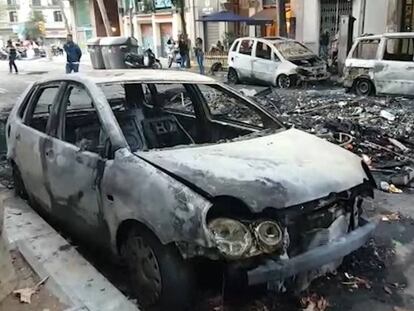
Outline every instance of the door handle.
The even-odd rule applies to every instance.
[[[54,157],[54,153],[53,149],[48,149],[48,151],[47,149],[45,153],[46,157],[47,157],[51,159]]]
[[[21,140],[21,135],[19,132],[16,136],[16,140],[19,141]]]

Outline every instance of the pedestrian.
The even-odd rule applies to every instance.
[[[71,34],[67,34],[67,42],[64,46],[64,51],[65,51],[67,55],[66,72],[68,74],[72,72],[72,71],[76,73],[79,71],[79,67],[80,61],[82,54],[81,50],[77,44],[73,42],[73,38]]]
[[[15,46],[13,44],[11,40],[8,40],[7,43],[7,47],[6,47],[8,55],[9,63],[9,72],[12,73],[14,68],[16,74],[18,74],[18,71],[15,61],[17,57],[17,50]]]
[[[327,60],[328,56],[328,49],[330,41],[330,36],[328,31],[325,31],[320,37],[320,57],[325,60]]]
[[[181,35],[179,41],[179,51],[181,58],[181,68],[186,68],[186,66],[188,59],[188,44],[186,38],[184,38],[184,35]]]
[[[205,71],[204,66],[204,57],[203,44],[203,40],[199,37],[198,37],[195,42],[195,46],[194,50],[197,61],[199,68],[200,74],[204,75]]]

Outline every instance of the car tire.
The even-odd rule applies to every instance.
[[[360,96],[369,96],[374,94],[374,89],[375,89],[373,84],[372,81],[366,78],[360,78],[355,81],[354,88],[356,94]]]
[[[19,170],[16,165],[13,165],[12,170],[13,179],[15,195],[25,200],[29,199],[28,198],[28,194],[25,187],[24,183],[21,177],[21,174]]]
[[[194,298],[195,282],[194,272],[191,265],[183,259],[176,248],[171,245],[164,245],[151,233],[136,227],[130,231],[126,240],[122,248],[122,254],[126,261],[129,271],[131,282],[131,287],[141,306],[146,310],[185,310],[189,309]]]
[[[237,71],[233,68],[229,68],[228,75],[228,82],[231,84],[238,84],[240,81]]]
[[[278,76],[276,80],[276,86],[282,89],[285,88],[289,88],[293,87],[295,83],[295,78],[294,80],[293,76],[289,76],[285,74],[282,74]]]

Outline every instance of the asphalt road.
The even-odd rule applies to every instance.
[[[397,306],[403,307],[409,310],[414,310],[414,196],[409,193],[398,194],[392,195],[379,192],[369,211],[371,215],[394,215],[398,213],[399,217],[395,217],[388,221],[381,221],[375,235],[375,241],[348,258],[337,274],[321,278],[315,282],[307,292],[300,295],[315,293],[324,297],[328,300],[330,306],[329,310],[348,311],[364,311],[368,310],[385,311],[392,311]],[[31,83],[42,79],[49,75],[64,73],[64,58],[53,61],[49,61],[45,59],[29,61],[18,61],[20,71],[18,75],[8,73],[8,63],[0,60],[0,110],[5,116],[26,87]],[[239,295],[226,304],[229,310],[265,310],[264,304],[268,310],[298,310],[298,298],[284,299],[255,292]],[[125,282],[120,279],[117,266],[100,261],[99,257],[88,253],[88,259],[111,280],[125,291]],[[207,298],[199,308],[207,310],[217,306],[213,299]],[[257,91],[263,90],[264,86],[238,85],[238,89],[253,89]],[[86,61],[81,67],[81,72],[92,70]],[[329,89],[325,88],[320,91],[320,96],[329,96]],[[367,281],[356,285],[354,276]]]

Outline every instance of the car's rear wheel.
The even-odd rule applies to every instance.
[[[12,171],[14,187],[15,194],[23,199],[27,200],[28,199],[28,195],[23,181],[21,175],[21,174],[18,168],[14,163],[12,166]]]
[[[191,305],[192,300],[195,287],[195,279],[191,265],[183,260],[177,249],[174,246],[161,244],[149,231],[138,228],[133,228],[129,233],[127,238],[122,247],[122,254],[126,261],[130,272],[131,283],[131,287],[141,306],[146,309],[157,310],[187,310]]]
[[[228,82],[231,84],[236,84],[240,82],[237,71],[233,68],[229,68],[228,75]]]
[[[368,96],[373,95],[374,91],[374,87],[373,82],[366,78],[360,78],[355,81],[354,88],[357,95],[362,96]]]
[[[282,88],[291,88],[294,84],[295,81],[293,77],[285,74],[282,74],[278,76],[276,82],[277,87]]]

